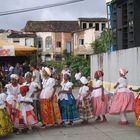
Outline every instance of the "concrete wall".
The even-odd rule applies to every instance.
[[[104,77],[104,81],[105,81],[109,82],[114,83],[118,80],[119,76],[119,72],[118,72],[121,67],[128,69],[129,72],[127,76],[129,81],[129,84],[133,85],[140,86],[140,47],[136,48],[129,49],[123,50],[122,50],[110,53],[106,53],[98,55],[92,55],[91,58],[91,76],[93,79],[95,71],[98,69],[103,69],[104,73],[105,73]]]

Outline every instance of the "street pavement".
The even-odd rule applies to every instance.
[[[119,119],[119,115],[107,115],[108,123],[102,123],[104,124],[94,122],[94,119],[90,121],[91,122],[87,125],[81,125],[80,122],[76,122],[73,126],[63,127],[48,127],[44,129],[37,127],[29,134],[24,134],[18,135],[12,134],[11,136],[3,138],[0,138],[0,140],[140,140],[140,128],[135,126],[134,121],[135,123],[135,117],[133,113],[128,113],[128,119],[130,123],[131,124],[123,126],[118,124]],[[76,96],[77,90],[74,91],[74,92]]]

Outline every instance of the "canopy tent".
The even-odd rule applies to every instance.
[[[27,56],[37,53],[37,51],[38,49],[34,47],[24,46],[14,43],[10,43],[2,40],[0,40],[0,47],[4,47],[3,48],[7,46],[10,47],[11,45],[11,49],[13,46],[15,51],[15,56]]]

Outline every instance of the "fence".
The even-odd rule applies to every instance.
[[[129,72],[127,76],[130,84],[133,85],[140,86],[140,47],[136,47],[138,48],[134,48],[123,50],[117,51],[109,53],[105,53],[97,55],[92,55],[91,58],[91,77],[94,78],[94,74],[97,69],[103,69],[104,73],[105,73],[104,77],[104,81],[105,81],[111,84],[116,82],[117,81],[119,77],[119,73],[118,70],[122,67],[128,69]],[[107,85],[110,86],[112,85]]]

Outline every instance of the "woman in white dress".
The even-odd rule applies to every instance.
[[[61,123],[61,116],[57,100],[57,96],[55,94],[56,89],[55,84],[55,79],[53,78],[51,78],[51,71],[48,67],[44,67],[46,68],[43,68],[42,73],[43,71],[43,83],[42,81],[43,88],[40,95],[40,104],[41,114],[42,128],[46,127],[46,125],[55,125],[56,123],[59,124]]]

